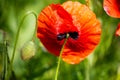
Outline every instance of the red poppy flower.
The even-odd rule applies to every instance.
[[[76,64],[78,63],[90,54],[98,44],[100,40],[100,36],[101,32],[100,23],[96,18],[95,14],[85,5],[82,4],[78,2],[66,1],[68,2],[63,3],[62,5],[58,4],[52,4],[48,6],[44,9],[43,9],[38,18],[38,24],[37,35],[40,40],[48,51],[57,56],[59,56],[60,51],[66,37],[67,32],[70,35],[65,45],[62,55],[62,59],[66,62],[72,64]]]
[[[120,18],[120,0],[104,0],[103,7],[104,5],[104,9],[109,16],[116,18]]]
[[[116,31],[116,36],[120,36],[120,23],[119,23],[117,28]]]

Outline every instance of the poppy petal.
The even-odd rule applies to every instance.
[[[104,0],[103,5],[105,12],[110,16],[116,18],[120,18],[120,0]]]
[[[67,10],[73,17],[73,22],[75,26],[77,26],[80,31],[79,32],[80,35],[78,39],[76,40],[68,40],[68,44],[67,42],[66,47],[62,56],[63,60],[71,64],[76,64],[78,63],[89,55],[94,49],[98,44],[100,40],[100,36],[101,32],[100,23],[96,18],[95,14],[86,6],[79,3],[80,2],[74,2],[70,1],[68,2],[62,4],[64,5],[62,5],[66,11]]]
[[[58,4],[54,5],[56,4],[52,4],[51,6],[53,10],[56,10],[58,15],[62,18],[70,21],[71,23],[72,21],[71,15],[67,12],[67,11],[62,8],[64,7],[62,7]]]
[[[40,40],[48,51],[55,55],[59,56],[60,51],[63,44],[65,38],[65,34],[68,33],[70,36],[67,41],[62,54],[62,59],[66,62],[72,64],[76,64],[78,63],[89,55],[95,48],[98,44],[100,40],[101,29],[100,24],[100,23],[96,18],[95,14],[86,6],[78,2],[67,1],[61,5],[57,4],[53,4],[49,6],[44,9],[43,9],[38,18],[38,24],[37,35]]]
[[[120,23],[119,23],[117,28],[116,31],[116,36],[120,36]]]

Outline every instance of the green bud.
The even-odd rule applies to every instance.
[[[25,43],[21,50],[21,58],[24,60],[28,60],[34,56],[36,51],[35,45],[33,41],[28,41],[30,42]]]

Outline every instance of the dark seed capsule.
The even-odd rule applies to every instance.
[[[78,40],[78,35],[79,37],[78,32],[69,32],[70,37],[76,40],[77,38]]]
[[[65,38],[66,38],[66,33],[64,34],[58,34],[57,36],[57,40],[61,40]]]

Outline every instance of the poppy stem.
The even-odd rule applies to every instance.
[[[36,30],[37,26],[36,28],[37,24],[37,17],[36,13],[32,12],[34,11],[30,11],[26,13],[22,19],[20,24],[18,28],[18,30],[16,36],[15,42],[13,50],[12,58],[11,59],[11,63],[13,63],[14,58],[16,49],[17,43],[19,36],[22,25],[25,19],[29,14],[33,14],[35,16],[36,20],[35,31],[33,35],[33,37],[36,33]]]
[[[64,47],[66,43],[68,38],[69,38],[69,34],[66,34],[66,39],[65,39],[61,49],[60,52],[60,54],[58,60],[57,68],[56,69],[55,80],[57,80],[58,76],[58,73],[60,66],[61,59],[63,50],[64,50]]]
[[[37,14],[33,12],[32,13],[35,17],[36,20],[34,33],[32,39],[33,41],[36,37],[37,27]]]
[[[33,35],[34,36],[35,36],[37,27],[37,14],[36,13],[32,11],[28,11],[23,17],[21,21],[19,26],[18,27],[18,32],[17,30],[15,41],[13,50],[12,57],[10,61],[10,67],[9,65],[10,69],[8,70],[12,71],[12,66],[15,54],[18,40],[21,28],[23,23],[25,19],[28,15],[33,14],[35,17],[36,18],[35,31]],[[33,38],[32,37],[32,39],[33,39]]]
[[[85,80],[91,80],[89,79],[90,77],[90,73],[89,75],[90,71],[89,73],[90,69],[90,63],[88,58],[87,58],[84,63],[85,63]]]

